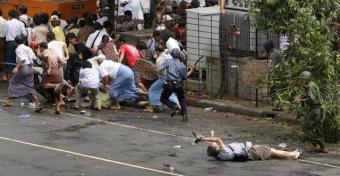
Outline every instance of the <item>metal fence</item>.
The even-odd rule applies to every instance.
[[[274,34],[257,30],[252,19],[248,16],[248,10],[231,8],[221,15],[217,9],[211,9],[204,9],[187,11],[187,45],[188,57],[187,61],[188,65],[193,65],[202,55],[204,58],[198,62],[198,69],[190,78],[187,82],[187,90],[189,95],[204,98],[214,99],[241,100],[246,100],[260,102],[270,102],[268,86],[258,88],[246,84],[242,77],[243,67],[248,61],[264,54],[263,43],[269,39],[274,41],[275,46],[279,47],[279,36]]]

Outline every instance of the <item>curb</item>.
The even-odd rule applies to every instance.
[[[261,109],[262,108],[252,108],[244,106],[238,105],[237,102],[232,102],[231,100],[230,104],[235,104],[233,105],[228,105],[225,103],[212,100],[202,99],[188,96],[186,99],[188,105],[203,108],[212,107],[216,110],[222,112],[226,112],[253,117],[267,118],[267,117],[286,122],[293,123],[297,122],[296,118],[292,117],[288,115],[284,114],[284,112],[279,112]]]

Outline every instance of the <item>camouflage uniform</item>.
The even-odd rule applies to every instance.
[[[323,128],[324,114],[322,108],[321,109],[322,99],[319,90],[318,86],[312,81],[305,87],[305,96],[306,100],[303,104],[304,107],[308,110],[305,118],[303,124],[303,129],[305,136],[306,139],[314,144],[319,144],[321,148],[325,148],[325,142],[323,134]]]

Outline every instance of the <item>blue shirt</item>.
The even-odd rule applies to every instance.
[[[245,145],[243,143],[239,143],[236,142],[229,144],[226,146],[222,147],[219,151],[218,158],[225,161],[229,161],[237,159],[237,156],[242,155],[242,154],[247,156],[248,155],[246,151]],[[245,151],[246,153],[244,153]]]
[[[187,70],[185,65],[177,58],[173,58],[173,59],[166,60],[158,69],[158,71],[160,71],[165,70],[166,74],[166,80],[169,81],[179,81],[186,80],[187,78]]]

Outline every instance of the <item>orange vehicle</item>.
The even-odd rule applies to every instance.
[[[19,5],[26,5],[28,8],[28,14],[29,16],[33,16],[34,14],[39,13],[45,12],[49,14],[50,15],[53,11],[57,10],[61,12],[62,16],[63,19],[68,20],[73,15],[77,15],[75,16],[81,17],[84,12],[90,12],[95,13],[97,8],[97,0],[0,0],[0,7],[2,10],[5,18],[7,18],[7,14],[9,10],[13,9],[17,9]]]

